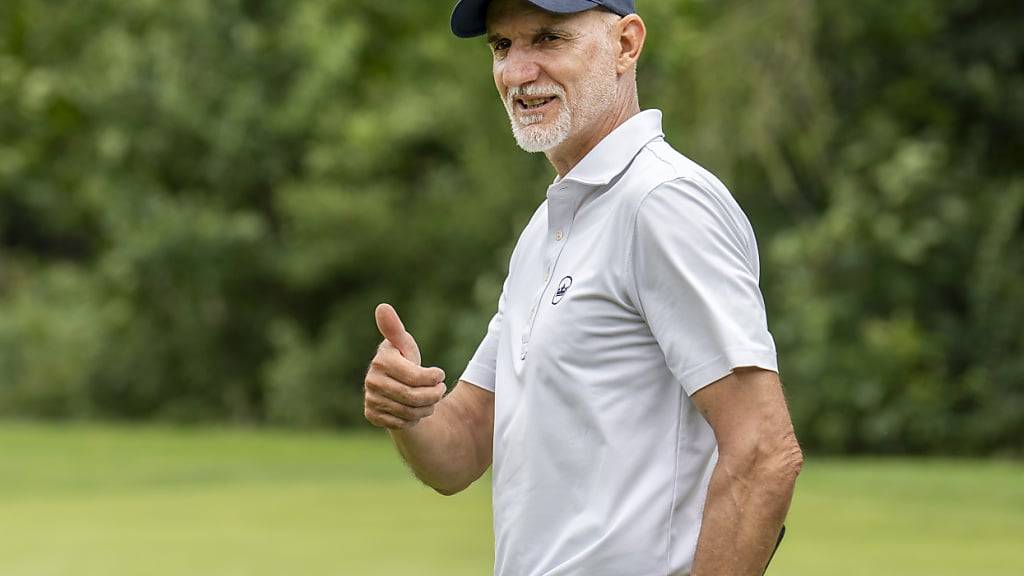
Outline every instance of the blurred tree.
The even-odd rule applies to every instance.
[[[738,195],[769,192],[775,206],[753,197],[749,203],[765,244],[765,281],[784,374],[801,438],[812,448],[832,451],[957,452],[1020,451],[1024,422],[1024,335],[1016,320],[1024,315],[1024,217],[1020,195],[1024,180],[1018,163],[1024,148],[1024,16],[1014,2],[859,2],[779,2],[731,6],[705,29],[733,48],[695,59],[697,70],[706,58],[727,77],[713,82],[741,85],[729,72],[746,77],[755,93],[710,109],[728,108],[693,122],[699,134],[749,134],[752,140],[725,151],[704,145],[711,161],[733,172]],[[787,30],[777,41],[741,26],[749,20],[770,31]],[[756,38],[753,51],[744,56],[742,38]],[[814,32],[812,44],[805,42],[808,27]]]

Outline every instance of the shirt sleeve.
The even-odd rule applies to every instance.
[[[498,304],[498,308],[490,321],[485,335],[463,373],[460,379],[479,387],[493,392],[495,391],[497,354],[504,313],[508,280],[506,278]]]
[[[682,178],[661,184],[648,194],[638,208],[631,253],[636,304],[663,352],[668,366],[688,395],[729,374],[735,368],[751,365],[778,372],[774,341],[768,329],[764,301],[758,285],[759,269],[756,242],[748,221],[727,191]]]

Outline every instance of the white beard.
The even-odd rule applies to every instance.
[[[511,124],[512,131],[518,145],[527,152],[545,152],[562,144],[572,135],[578,134],[594,125],[612,106],[615,100],[618,76],[610,65],[607,69],[593,67],[578,81],[578,92],[572,100],[567,100],[564,89],[556,85],[542,86],[533,84],[509,89],[504,102]],[[543,114],[516,114],[515,98],[521,96],[534,96],[555,94],[559,108],[557,118],[552,122],[544,122]],[[612,62],[610,57],[597,60]]]
[[[511,123],[512,132],[518,145],[527,152],[542,152],[558,146],[568,138],[572,127],[572,113],[566,104],[565,93],[561,87],[555,85],[547,86],[529,85],[524,87],[512,88],[505,100],[505,104]],[[544,114],[531,114],[517,115],[515,108],[515,98],[522,96],[537,96],[544,94],[556,95],[559,108],[557,117],[553,123],[543,123]]]

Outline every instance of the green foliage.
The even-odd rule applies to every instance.
[[[25,273],[19,289],[5,300],[0,321],[0,375],[0,414],[9,415],[28,413],[49,417],[64,417],[92,414],[89,375],[97,364],[109,328],[121,314],[112,306],[103,302],[99,289],[85,272],[70,265],[53,265],[32,274]]]
[[[261,422],[308,426],[360,424],[362,375],[378,339],[371,312],[378,301],[394,302],[430,361],[445,368],[451,385],[472,352],[494,308],[512,242],[553,177],[544,159],[515,149],[489,74],[489,54],[481,41],[457,41],[446,32],[450,1],[372,0],[119,2],[100,0],[67,5],[11,0],[0,5],[0,414],[23,416],[148,418]],[[1024,19],[1014,2],[767,0],[763,2],[641,2],[651,35],[639,70],[642,103],[665,110],[666,132],[679,149],[723,176],[754,222],[762,248],[763,284],[799,436],[809,448],[831,451],[1020,453],[1024,422],[1024,178],[1019,165],[1024,138]]]
[[[839,113],[833,136],[816,166],[794,161],[794,171],[810,182],[821,179],[821,188],[810,187],[821,208],[773,237],[768,266],[779,325],[778,333],[800,427],[814,444],[830,450],[989,452],[997,450],[1020,451],[1024,425],[1024,337],[1018,320],[1024,317],[1024,178],[1018,158],[1024,147],[1024,122],[1020,112],[1024,83],[1024,17],[1009,3],[954,2],[943,8],[930,2],[896,3],[875,2],[851,10],[838,3],[822,3],[822,15],[833,31],[822,39],[819,57]]]

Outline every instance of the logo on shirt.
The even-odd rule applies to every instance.
[[[559,283],[559,284],[551,303],[554,305],[559,303],[571,286],[573,281],[572,276],[564,276]]]

